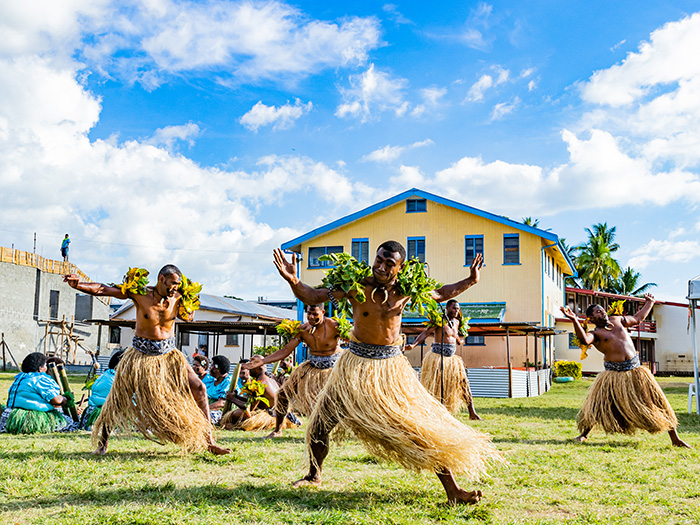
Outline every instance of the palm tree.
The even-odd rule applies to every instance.
[[[571,260],[575,267],[577,267],[577,255],[578,247],[574,246],[568,245],[565,238],[560,238],[559,243],[562,249],[566,256]],[[574,286],[572,287],[581,288],[581,284],[577,278],[568,276],[565,279],[565,285]]]
[[[606,291],[620,295],[641,296],[651,288],[657,286],[656,283],[646,283],[640,286],[639,285],[639,281],[641,277],[641,273],[634,271],[629,265],[622,273],[618,279],[610,283]]]
[[[606,223],[595,224],[592,229],[586,229],[589,235],[587,243],[578,246],[577,269],[579,276],[585,287],[594,290],[606,290],[614,280],[618,279],[621,273],[620,265],[611,254],[619,249],[619,245],[614,242],[616,227],[608,228]]]
[[[528,216],[522,219],[522,223],[528,226],[532,227],[537,228],[539,224],[539,219],[532,219],[534,218]]]

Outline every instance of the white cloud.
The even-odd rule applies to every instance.
[[[394,4],[386,4],[382,6],[382,10],[389,15],[392,21],[393,21],[398,25],[414,25],[414,22],[407,18],[401,13],[398,10],[398,6]]]
[[[400,116],[408,109],[408,105],[403,98],[403,91],[407,83],[406,79],[393,77],[388,73],[376,70],[373,63],[365,72],[359,75],[351,75],[350,80],[350,88],[339,88],[344,101],[337,108],[335,114],[339,117],[351,117],[360,118],[363,123],[377,117],[379,113],[389,110]]]
[[[447,93],[447,89],[433,86],[434,87],[424,88],[420,90],[420,95],[423,101],[422,103],[415,106],[411,112],[411,116],[418,117],[422,115],[428,110],[434,109],[439,105],[440,101]]]
[[[492,88],[502,84],[508,81],[510,75],[510,71],[501,67],[501,66],[496,65],[491,67],[491,70],[495,73],[495,78],[490,74],[484,74],[472,85],[465,99],[465,102],[480,102],[484,101],[486,91]]]
[[[460,40],[469,47],[479,50],[484,50],[489,47],[492,39],[485,36],[483,32],[489,29],[489,19],[493,10],[492,6],[484,2],[480,2],[471,12],[469,17],[465,24],[465,28],[460,35]]]
[[[164,146],[167,150],[171,152],[175,151],[178,141],[186,142],[190,146],[194,146],[194,139],[200,135],[200,129],[198,125],[191,122],[185,125],[171,126],[157,129],[153,136],[149,139],[145,140],[143,144],[148,144],[156,146]]]
[[[493,121],[502,119],[505,116],[513,112],[520,103],[520,99],[516,97],[509,102],[498,103],[493,107],[491,115],[491,120]]]
[[[656,262],[680,263],[686,263],[700,257],[700,243],[696,241],[679,241],[659,240],[653,239],[634,251],[628,265],[639,270],[643,269]]]
[[[251,109],[240,118],[239,122],[249,129],[256,131],[263,126],[274,124],[273,129],[277,130],[292,127],[293,123],[306,113],[310,112],[313,106],[311,101],[305,104],[296,98],[294,105],[288,103],[280,107],[272,106],[267,106],[260,101],[254,105]]]
[[[408,150],[434,144],[434,143],[430,138],[422,141],[416,142],[407,146],[394,146],[388,145],[373,151],[360,159],[363,161],[369,161],[386,163],[395,161],[400,157],[402,153]]]

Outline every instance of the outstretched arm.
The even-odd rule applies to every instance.
[[[429,326],[418,336],[412,344],[407,344],[404,351],[409,351],[419,345],[430,335],[435,332],[435,327]]]
[[[241,364],[243,369],[250,369],[257,368],[263,365],[280,361],[288,357],[300,342],[299,338],[295,336],[283,347],[275,352],[263,358],[257,357],[252,358],[249,362]]]
[[[629,327],[637,325],[641,323],[648,315],[651,311],[655,302],[653,295],[649,293],[644,294],[645,302],[641,309],[634,315],[625,317],[625,326]]]
[[[76,274],[64,275],[64,281],[72,288],[89,295],[114,297],[120,299],[126,299],[130,297],[123,293],[120,288],[100,283],[94,283],[80,282],[79,278]]]
[[[567,307],[562,306],[560,309],[565,316],[573,322],[574,329],[576,336],[580,342],[586,345],[590,345],[594,343],[595,337],[593,334],[585,332],[582,327],[577,316]]]
[[[462,293],[479,281],[480,275],[480,270],[483,263],[483,254],[477,253],[470,267],[470,275],[466,278],[453,284],[445,285],[440,288],[433,291],[433,298],[438,302],[443,302],[452,298]]]
[[[296,297],[306,304],[318,304],[328,301],[328,294],[329,290],[325,288],[316,289],[300,281],[296,273],[296,269],[297,261],[296,254],[292,253],[292,259],[291,264],[286,258],[281,249],[278,248],[274,250],[274,263],[279,273],[289,284],[292,291]],[[342,298],[345,294],[340,289],[332,292],[333,296],[337,299]]]

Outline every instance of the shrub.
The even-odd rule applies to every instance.
[[[555,376],[560,377],[565,377],[569,376],[579,380],[582,376],[582,363],[575,361],[556,361],[554,364],[554,368]]]

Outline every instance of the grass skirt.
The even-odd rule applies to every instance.
[[[395,462],[408,469],[439,472],[447,468],[457,473],[463,473],[473,480],[484,474],[490,463],[504,461],[490,441],[490,437],[459,422],[431,395],[421,385],[407,358],[402,355],[386,359],[366,359],[347,351],[340,357],[324,390],[321,394],[310,420],[306,435],[307,449],[321,429],[329,429],[339,421],[355,434],[370,453]]]
[[[443,357],[444,376],[443,380],[444,404],[448,411],[453,414],[457,413],[471,401],[471,396],[468,386],[468,381],[463,360],[460,356],[455,355],[448,357]],[[431,351],[425,357],[422,364],[421,377],[421,384],[439,401],[441,397],[441,355]]]
[[[57,410],[46,411],[28,410],[20,408],[16,408],[11,410],[5,422],[4,431],[11,434],[46,434],[62,430],[66,425],[66,421],[62,413]]]
[[[318,397],[325,386],[332,372],[332,368],[325,369],[321,369],[314,367],[308,361],[297,366],[286,380],[278,393],[277,401],[275,405],[275,412],[283,412],[281,413],[293,412],[308,416],[312,413]],[[284,407],[279,398],[283,391],[288,401],[288,406]]]
[[[269,414],[267,410],[255,410],[250,417],[242,421],[234,421],[233,415],[236,410],[225,413],[220,422],[220,426],[227,430],[259,431],[266,430],[274,430],[276,423],[276,418]],[[286,416],[283,422],[282,429],[294,428],[298,425],[294,425]]]
[[[80,429],[89,431],[99,416],[102,410],[101,406],[88,405],[86,409],[82,413],[80,421]]]
[[[675,429],[678,423],[675,413],[649,369],[640,366],[635,369],[621,372],[613,371],[605,371],[599,374],[590,388],[578,416],[578,427],[581,432],[597,427],[601,428],[607,433],[615,433],[634,434],[638,428],[653,433]]]
[[[160,443],[171,442],[188,451],[206,450],[211,441],[211,425],[195,401],[188,382],[187,363],[182,353],[175,349],[163,355],[149,356],[131,347],[124,354],[117,369],[113,385],[100,414],[93,426],[92,433],[93,444],[98,445],[103,429],[130,431],[134,427],[147,438]]]

